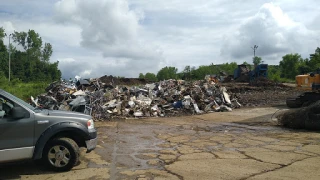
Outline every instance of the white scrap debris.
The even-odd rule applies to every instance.
[[[231,101],[229,96],[227,92],[227,89],[225,87],[221,87],[220,90],[223,95],[224,99],[226,102],[226,103],[231,104]]]
[[[78,96],[85,96],[86,94],[84,91],[80,90],[75,92],[71,95]]]
[[[139,112],[134,112],[134,116],[137,117],[142,117],[143,115],[143,113],[138,111]]]

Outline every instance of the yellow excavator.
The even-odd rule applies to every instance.
[[[286,103],[288,107],[292,108],[296,108],[309,105],[310,104],[316,101],[320,100],[320,69],[319,69],[315,72],[303,75],[300,75],[296,76],[296,81],[297,89],[305,92],[296,97],[293,97],[287,98]]]

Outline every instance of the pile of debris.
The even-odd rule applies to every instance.
[[[79,80],[75,83],[66,82],[62,81],[53,83],[46,89],[47,93],[39,96],[35,99],[31,97],[33,105],[47,109],[67,110],[81,112],[92,115],[97,120],[104,120],[114,118],[138,117],[173,116],[192,114],[198,114],[210,112],[225,111],[232,111],[232,109],[241,107],[240,103],[234,98],[230,97],[225,88],[213,82],[200,81],[190,82],[179,80],[169,80],[137,86],[116,85],[112,82],[106,80],[106,76],[98,79],[83,80]]]
[[[313,104],[307,107],[305,107],[298,109],[289,110],[282,113],[277,116],[278,121],[279,125],[281,125],[285,127],[296,129],[305,129],[316,130],[320,130],[320,101],[318,101]]]
[[[141,84],[154,83],[146,79],[142,78],[132,78],[116,77],[109,75],[111,76],[109,76],[106,75],[99,78],[101,82],[106,84],[121,85],[129,85],[129,86]]]
[[[281,83],[278,83],[269,79],[265,77],[259,77],[255,79],[248,84],[252,86],[263,87],[275,87],[273,86],[282,87],[287,87]]]

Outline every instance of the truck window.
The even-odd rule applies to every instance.
[[[12,101],[3,96],[0,95],[0,118],[9,118],[10,120],[11,115],[11,111],[13,107],[22,107]],[[26,118],[29,117],[30,117],[30,113],[26,110]]]
[[[3,117],[5,117],[9,116],[12,108],[14,107],[12,102],[11,102],[4,97],[2,96],[0,96],[0,102],[1,104],[0,109],[1,107],[0,111],[2,111],[3,115]]]
[[[5,96],[13,100],[14,101],[19,103],[20,104],[21,104],[26,107],[30,109],[30,110],[34,110],[36,108],[22,100],[15,96],[7,92],[6,91],[6,95]]]

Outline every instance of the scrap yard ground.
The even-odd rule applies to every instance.
[[[29,162],[0,167],[0,179],[95,179],[137,179],[141,180],[162,179],[203,179],[320,179],[320,133],[301,130],[291,130],[280,127],[271,117],[277,110],[285,108],[284,106],[270,106],[257,108],[242,108],[229,112],[218,112],[200,115],[165,118],[147,118],[97,122],[99,137],[98,148],[89,154],[82,152],[81,163],[69,172],[59,173],[49,172]]]

